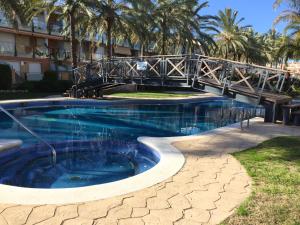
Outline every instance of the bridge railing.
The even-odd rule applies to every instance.
[[[186,85],[194,86],[196,82],[200,83],[205,82],[211,83],[227,89],[235,89],[239,91],[244,91],[258,95],[260,95],[265,91],[276,93],[282,93],[285,84],[287,71],[257,65],[249,64],[217,58],[200,55],[158,55],[156,56],[132,57],[117,57],[110,59],[105,58],[78,68],[74,70],[74,80],[76,85],[91,79],[101,79],[104,81],[111,81],[123,83],[134,82],[138,82],[142,83],[148,80],[153,80],[160,81],[162,86],[168,80],[175,80],[186,81]]]
[[[150,56],[152,57],[134,58],[114,58],[110,60],[102,60],[103,75],[107,77],[107,79],[114,78],[122,80],[133,80],[138,79],[142,80],[147,79],[158,79],[162,80],[171,79],[185,79],[192,76],[196,72],[196,68],[197,60],[188,56]],[[140,68],[140,63],[144,63],[145,67],[144,69]]]

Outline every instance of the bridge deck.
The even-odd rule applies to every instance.
[[[291,97],[283,94],[273,93],[266,90],[264,90],[264,91],[261,95],[262,100],[270,102],[277,104],[284,104],[289,102],[293,99]],[[234,88],[228,88],[227,90],[236,94],[239,94],[244,95],[248,97],[256,98],[260,98],[260,94],[254,93],[248,88],[244,86],[240,85],[235,85]],[[203,85],[207,85],[212,87],[217,88],[221,90],[223,89],[223,85],[218,84],[217,82],[211,79],[208,79],[202,78],[198,80],[199,83]]]
[[[233,96],[245,96],[253,99],[257,99],[257,103],[264,102],[278,104],[288,104],[292,99],[284,94],[284,90],[288,84],[286,84],[288,71],[256,65],[232,61],[226,59],[214,58],[197,54],[195,55],[169,55],[149,56],[141,58],[139,57],[118,57],[111,59],[103,59],[94,63],[75,69],[74,73],[76,89],[84,89],[84,84],[81,88],[80,84],[94,76],[102,80],[103,83],[134,83],[144,85],[170,86],[177,87],[189,86],[195,88],[203,86],[215,88],[221,90],[222,94],[228,93]],[[102,88],[94,87],[90,87],[97,91]]]

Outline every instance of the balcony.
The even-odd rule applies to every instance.
[[[43,47],[36,47],[34,55],[35,55],[35,58],[48,58],[49,56],[49,52],[47,48]]]
[[[47,29],[47,25],[46,22],[36,18],[34,18],[32,23],[33,25],[33,31],[36,32],[44,33],[48,33]]]
[[[5,17],[4,13],[0,11],[0,26],[3,27],[12,28],[13,26],[14,25],[10,22],[12,21],[10,21]]]
[[[64,29],[63,25],[59,23],[51,23],[53,24],[49,24],[50,31],[49,34],[54,35],[58,35],[56,36],[62,35],[62,33]]]
[[[71,58],[71,52],[64,49],[50,49],[50,55],[51,59],[58,60],[67,60]]]
[[[17,27],[15,27],[14,23],[7,19],[2,11],[0,11],[0,27],[14,28],[23,31],[34,32],[47,34],[61,36],[64,29],[64,26],[62,21],[58,21],[49,25],[49,30],[47,24],[43,16],[38,16],[33,18],[32,22],[28,24],[22,24],[20,20],[18,18],[17,21]]]
[[[33,56],[33,48],[32,46],[18,45],[17,48],[17,56],[21,57],[32,58]]]
[[[95,60],[99,60],[103,58],[104,56],[105,58],[105,49],[100,47],[100,48],[97,49],[95,53],[94,52],[92,58]]]
[[[30,25],[23,24],[19,24],[18,26],[19,30],[26,31],[28,31],[32,32],[32,26]]]
[[[15,44],[11,42],[5,42],[1,41],[0,44],[0,55],[7,56],[15,56]]]
[[[88,52],[81,51],[79,55],[78,56],[78,57],[81,62],[85,62],[90,60],[89,54],[90,55]]]
[[[141,44],[139,43],[135,43],[133,47],[134,50],[140,50],[141,46]]]

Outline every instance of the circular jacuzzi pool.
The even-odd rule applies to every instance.
[[[94,141],[65,142],[53,145],[56,151],[56,162],[53,164],[52,157],[43,145],[33,146],[8,151],[4,153],[0,154],[0,184],[32,188],[48,188],[52,189],[59,188],[70,188],[87,186],[107,183],[116,181],[131,177],[144,172],[156,165],[159,161],[159,155],[153,151],[140,144],[134,143],[129,146],[116,145],[109,141],[99,143]]]

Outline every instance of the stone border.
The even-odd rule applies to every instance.
[[[138,141],[144,144],[160,154],[160,159],[159,163],[148,171],[126,179],[114,182],[98,185],[77,188],[55,189],[36,189],[11,186],[0,184],[0,203],[13,204],[33,205],[34,204],[67,204],[84,202],[105,199],[126,194],[146,188],[162,182],[177,173],[182,167],[184,165],[185,159],[181,152],[177,148],[172,145],[175,142],[192,140],[203,135],[210,134],[215,134],[227,132],[234,128],[239,128],[241,123],[236,123],[231,125],[202,133],[197,135],[190,136],[170,137],[164,137],[160,138],[156,137],[139,137]],[[261,120],[260,118],[253,118],[251,122],[252,124]]]
[[[183,154],[174,147],[172,145],[145,137],[146,138],[139,138],[138,140],[158,153],[160,157],[160,160],[157,165],[145,172],[123,180],[97,185],[76,188],[54,189],[26,188],[0,184],[0,202],[8,204],[24,204],[22,205],[31,204],[63,204],[76,203],[104,199],[129,193],[152,186],[165,180],[178,172],[184,164],[185,160]]]
[[[182,167],[185,161],[184,157],[181,152],[172,145],[173,142],[194,139],[197,135],[192,136],[175,137],[161,138],[141,137],[137,140],[159,153],[160,157],[160,162],[155,166],[149,170],[141,174],[119,181],[109,183],[78,188],[54,189],[36,189],[10,186],[6,185],[0,185],[0,203],[19,204],[63,204],[83,202],[104,199],[129,193],[155,185],[167,179],[177,173]],[[136,103],[141,102],[150,104],[162,102],[169,103],[169,100],[144,101],[135,100],[131,101],[127,100],[128,101],[117,101],[117,103]],[[232,127],[239,127],[239,123],[199,134],[204,135],[207,133],[212,133],[223,132]],[[97,102],[104,105],[105,101],[98,101],[92,100],[88,101],[84,100],[75,100],[69,99],[68,103],[72,102],[76,103],[83,102],[93,103]],[[45,103],[53,101],[63,101],[66,99],[44,99],[42,100],[36,100],[32,102],[38,103],[41,102]],[[198,102],[200,100],[206,101],[225,98],[217,98],[202,98],[192,99],[193,100]],[[191,98],[180,101],[170,101],[170,103],[179,102],[191,102]],[[20,101],[12,101],[4,103],[13,104],[20,103]],[[25,102],[30,102],[32,101],[26,100]]]
[[[100,103],[107,102],[113,100],[113,102],[118,102],[120,103],[125,102],[132,103],[140,101],[155,101],[160,102],[171,101],[175,101],[177,102],[182,100],[185,101],[197,100],[201,100],[209,98],[223,98],[224,100],[224,97],[209,93],[202,93],[204,94],[193,95],[195,96],[179,97],[170,97],[162,99],[152,98],[143,98],[123,97],[113,98],[97,100],[98,99],[79,99],[67,97],[51,97],[47,98],[29,99],[6,100],[2,100],[1,99],[0,104],[9,104],[20,103],[39,102],[60,101],[78,101],[91,102],[96,103],[94,102]]]
[[[8,150],[12,148],[18,147],[22,145],[23,144],[22,140],[15,139],[11,140],[13,139],[0,139],[0,152]]]
[[[300,135],[300,127],[286,126],[270,123],[264,123],[262,119],[254,119],[250,127],[242,130],[238,127],[223,128],[197,136],[192,136],[190,140],[176,142],[172,144],[181,151],[187,161],[179,172],[161,183],[152,186],[132,193],[103,200],[75,204],[57,205],[30,205],[0,204],[0,224],[49,225],[156,225],[214,225],[220,223],[234,212],[237,208],[251,193],[251,179],[240,163],[228,153],[241,151],[253,147],[266,140],[279,136],[292,135]]]
[[[205,96],[200,96],[188,98],[180,98],[176,99],[172,98],[166,99],[131,99],[107,100],[84,99],[64,98],[54,98],[36,99],[10,100],[0,101],[1,106],[6,109],[15,109],[20,107],[25,108],[37,107],[52,106],[61,106],[61,101],[69,106],[87,106],[91,105],[96,106],[111,106],[131,104],[143,104],[147,105],[152,104],[175,104],[192,103],[196,103],[200,101],[223,100],[229,99],[225,97],[215,96]]]

